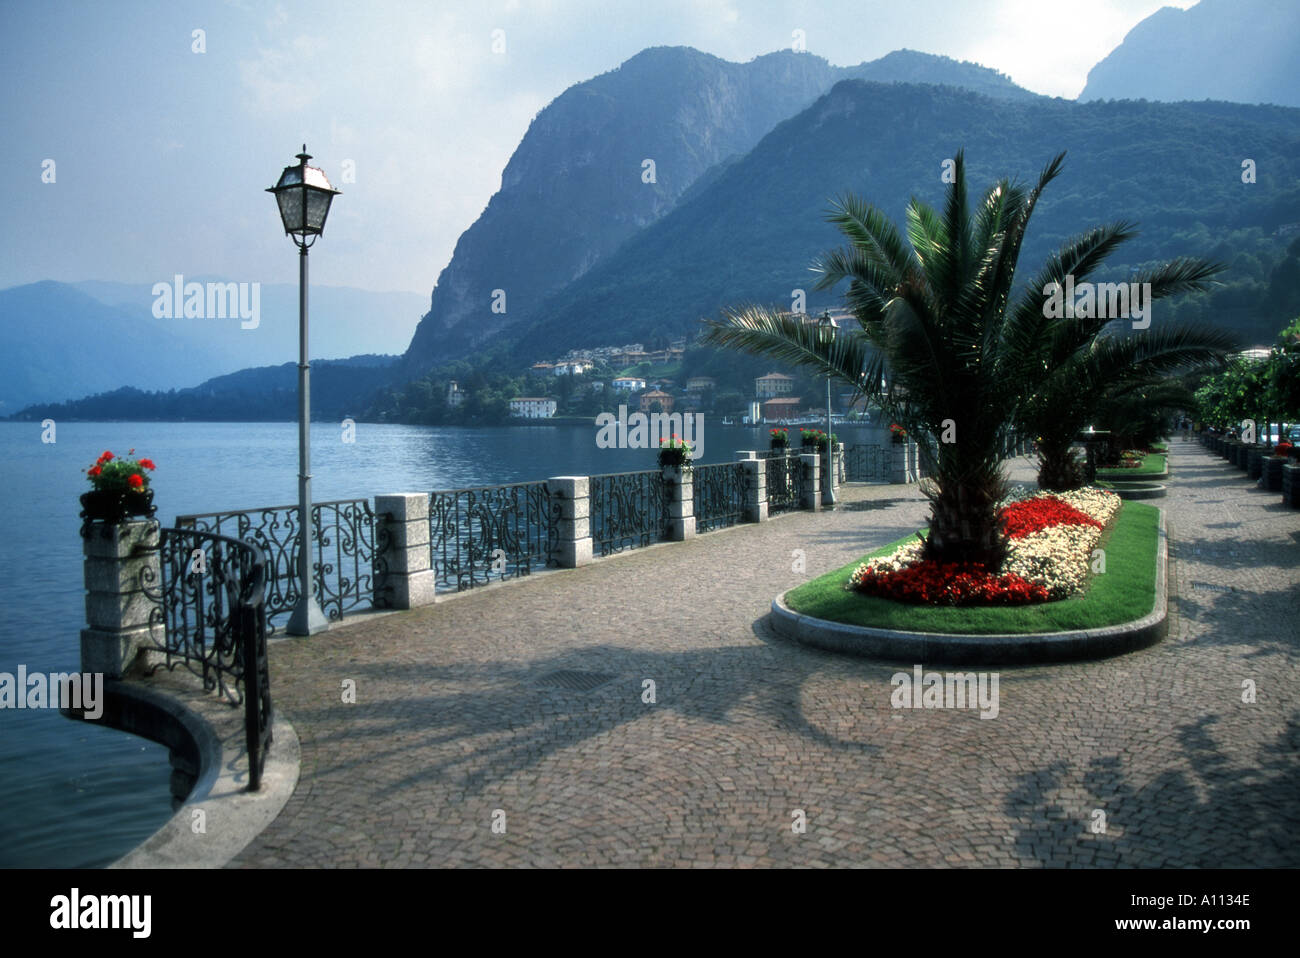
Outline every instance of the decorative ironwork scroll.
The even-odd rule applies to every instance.
[[[746,474],[744,466],[738,462],[694,467],[693,487],[695,526],[697,533],[731,526],[744,521],[746,501]]]
[[[527,483],[431,492],[429,506],[431,561],[438,586],[462,591],[495,580],[502,580],[530,574],[535,569],[558,565],[558,527],[560,503],[549,495],[546,482]]]
[[[644,547],[667,537],[667,530],[669,485],[659,470],[590,476],[589,484],[591,533],[594,554],[603,557],[631,548]]]
[[[802,463],[798,455],[773,456],[766,460],[766,491],[769,516],[801,508],[803,488],[802,477]]]
[[[333,621],[359,606],[372,606],[376,579],[385,572],[384,552],[388,535],[382,523],[376,523],[369,501],[362,498],[315,503],[312,507],[313,572],[317,599],[323,612]],[[299,599],[299,531],[297,504],[179,516],[176,526],[230,536],[256,544],[267,557],[266,612],[268,618],[291,613]]]
[[[233,704],[245,706],[246,741],[250,760],[249,789],[257,791],[271,739],[272,709],[267,661],[266,560],[260,548],[248,542],[192,528],[162,528],[159,533],[157,573],[150,564],[142,574],[141,588],[153,603],[149,616],[150,645],[156,657],[150,671],[183,665],[201,679],[205,690],[217,692]]]

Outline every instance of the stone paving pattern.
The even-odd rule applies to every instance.
[[[975,710],[893,710],[890,677],[902,667],[810,650],[774,634],[765,619],[771,597],[919,527],[928,510],[915,486],[850,487],[833,513],[799,513],[464,594],[424,609],[356,622],[315,637],[276,642],[271,653],[273,694],[302,739],[301,782],[281,815],[231,865],[236,866],[851,866],[1236,867],[1300,865],[1300,639],[1296,611],[1300,516],[1203,447],[1174,440],[1166,511],[1171,539],[1171,618],[1168,638],[1148,650],[1100,662],[1000,669],[1000,715],[987,721]],[[559,669],[606,673],[612,680],[588,692],[546,687],[540,680]],[[342,704],[345,679],[356,681],[357,704]],[[1257,703],[1241,702],[1246,678],[1258,685]],[[1106,813],[1105,834],[1090,831],[1095,808]],[[1033,467],[1020,458],[1011,477],[1030,480]],[[656,682],[656,703],[642,702],[644,679]],[[806,574],[792,571],[796,548],[806,555]],[[792,830],[796,808],[806,813],[806,833]],[[493,833],[495,810],[505,812],[505,833]]]

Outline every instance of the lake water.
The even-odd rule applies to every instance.
[[[29,673],[79,670],[79,631],[85,625],[78,495],[90,488],[83,473],[105,449],[124,455],[130,447],[158,463],[152,479],[159,519],[168,526],[180,514],[296,503],[297,431],[295,423],[59,423],[55,443],[42,443],[40,424],[0,422],[0,453],[11,493],[0,560],[0,672],[16,673],[21,663]],[[93,867],[113,861],[148,837],[172,814],[166,748],[115,730],[63,718],[56,710],[0,709],[0,866]],[[542,479],[557,475],[588,475],[655,468],[653,449],[598,449],[595,426],[549,425],[478,429],[356,424],[354,442],[346,443],[339,423],[313,423],[313,498],[318,501]],[[705,424],[703,463],[730,461],[736,450],[766,448],[768,429]],[[879,430],[836,427],[845,442],[882,442]]]

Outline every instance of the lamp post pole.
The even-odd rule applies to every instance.
[[[300,246],[300,281],[298,395],[299,466],[298,485],[299,519],[299,601],[292,614],[286,632],[292,635],[309,635],[318,633],[328,626],[315,593],[315,584],[312,569],[311,541],[313,528],[310,459],[310,365],[308,359],[308,245],[304,244]]]
[[[826,431],[828,447],[828,456],[827,460],[829,475],[826,482],[829,493],[828,503],[832,505],[836,504],[835,485],[835,444],[833,438],[833,422],[831,396],[831,377],[828,372],[826,381],[827,387],[827,427]],[[819,326],[828,332],[833,342],[834,336],[835,324],[827,309],[822,315],[819,321]]]
[[[276,186],[267,191],[275,194],[285,230],[299,248],[300,260],[298,399],[299,451],[298,498],[298,599],[286,628],[287,633],[293,635],[311,635],[326,629],[328,624],[317,599],[312,571],[312,537],[313,533],[310,458],[310,365],[308,359],[308,249],[322,232],[333,196],[339,194],[330,185],[322,170],[307,166],[309,156],[304,145],[298,165],[285,168]]]

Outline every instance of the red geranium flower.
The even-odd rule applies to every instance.
[[[139,488],[143,486],[144,482],[143,477],[138,473],[133,473],[128,479],[128,485],[134,488]]]
[[[101,466],[97,464],[88,470],[88,474],[92,476],[97,476],[101,474],[102,470]]]
[[[1090,525],[1098,529],[1102,528],[1102,524],[1056,497],[1042,496],[1006,506],[999,514],[1004,524],[1004,531],[1009,538],[1019,538],[1055,525]]]
[[[140,460],[140,466],[149,470],[154,470],[156,467],[154,462],[151,459],[145,458]]]
[[[979,563],[956,563],[940,564],[932,560],[923,560],[896,572],[878,573],[870,569],[862,578],[857,587],[863,593],[906,603],[954,605],[1007,604],[1022,604],[1046,601],[1050,594],[1042,585],[1028,581],[1013,573],[996,576],[990,573]]]

